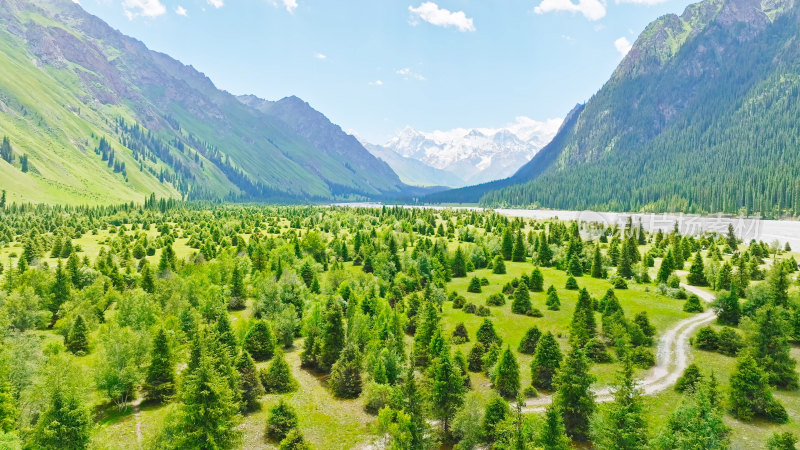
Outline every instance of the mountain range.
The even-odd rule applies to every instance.
[[[430,195],[425,199],[431,202],[478,202],[487,205],[628,211],[660,211],[756,213],[772,216],[800,213],[800,93],[800,6],[789,0],[707,0],[688,7],[682,15],[666,15],[651,23],[638,38],[607,83],[586,104],[578,105],[566,118],[557,135],[533,159],[508,179]]]
[[[466,129],[462,128],[426,133],[407,127],[396,136],[383,145],[378,145],[362,142],[371,153],[389,164],[406,183],[418,185],[442,185],[458,187],[504,178],[513,174],[551,140],[561,124],[561,120],[553,119],[541,122],[520,116],[513,124],[498,129],[484,128]]]
[[[0,187],[8,191],[9,201],[94,204],[141,200],[146,194],[208,200],[309,201],[398,198],[425,191],[404,185],[387,164],[371,155],[360,143],[296,96],[273,102],[250,97],[237,97],[217,88],[205,75],[116,31],[71,0],[0,0],[0,125],[0,138],[5,138],[0,163]]]

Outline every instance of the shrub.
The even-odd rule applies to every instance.
[[[273,441],[279,442],[287,436],[291,430],[296,429],[298,425],[298,419],[295,410],[281,399],[278,404],[271,408],[267,421],[266,436]]]
[[[578,284],[576,280],[573,276],[569,276],[564,287],[568,290],[578,290],[579,288]]]
[[[471,303],[466,303],[463,309],[465,313],[470,314],[475,314],[477,310],[477,308],[475,304]]]
[[[469,338],[467,329],[463,323],[456,324],[456,326],[452,334],[453,338],[454,345],[458,339],[459,343],[469,342]]]
[[[687,366],[680,378],[676,382],[674,389],[678,392],[682,393],[687,392],[695,392],[702,381],[703,377],[697,365],[693,363]]]
[[[720,353],[727,356],[736,356],[743,347],[744,345],[742,338],[735,330],[729,327],[725,327],[717,334],[717,348]]]
[[[489,284],[488,278],[484,277],[480,279],[480,282],[481,286],[488,286]]]
[[[622,289],[620,290],[628,289],[628,285],[625,279],[620,277],[618,277],[613,280],[613,287],[616,289]]]
[[[486,302],[488,306],[502,306],[506,304],[506,300],[504,295],[501,293],[497,293],[493,294],[488,297]]]
[[[282,352],[278,351],[274,358],[266,370],[262,370],[260,374],[261,383],[267,393],[289,393],[297,390],[298,384],[292,375],[290,367],[286,361]]]
[[[482,372],[482,359],[485,352],[485,346],[480,342],[476,342],[472,348],[469,354],[468,359],[468,370],[472,372]]]
[[[491,313],[488,307],[481,305],[477,307],[476,315],[480,317],[486,317],[490,316]]]
[[[670,288],[676,289],[680,288],[680,279],[677,275],[673,274],[668,277],[666,284]]]
[[[481,293],[481,282],[479,278],[477,277],[473,277],[470,282],[469,287],[468,285],[467,291],[471,293]]]
[[[466,299],[462,296],[456,296],[453,300],[453,308],[456,309],[460,309],[464,307],[466,302]]]
[[[391,400],[395,394],[395,388],[389,385],[372,382],[365,387],[364,402],[364,409],[368,414],[377,415],[379,411],[385,407],[390,405]]]
[[[699,313],[704,311],[700,298],[697,295],[691,294],[684,304],[683,309],[684,312],[695,313]]]
[[[585,350],[587,355],[593,362],[600,363],[608,363],[612,361],[612,358],[605,345],[600,339],[596,338],[592,338],[587,342]]]
[[[631,359],[634,364],[638,367],[645,369],[647,369],[655,365],[655,356],[653,352],[650,348],[646,347],[635,347],[632,351]]]
[[[494,274],[506,274],[506,269],[505,264],[502,257],[498,255],[495,259],[494,262],[493,267],[492,269]]]
[[[543,317],[543,313],[537,308],[531,308],[531,309],[527,311],[526,315],[530,317],[533,317],[538,318]]]
[[[524,389],[523,393],[526,398],[533,398],[538,397],[538,392],[536,388],[530,385]]]
[[[701,350],[712,351],[716,351],[718,347],[719,338],[717,334],[712,327],[707,326],[700,329],[695,339],[695,347]]]

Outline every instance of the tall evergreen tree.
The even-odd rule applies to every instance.
[[[239,374],[239,389],[241,401],[240,408],[242,412],[254,411],[259,407],[258,398],[264,394],[264,390],[259,379],[255,363],[250,355],[245,349],[237,357],[235,363],[235,367]]]
[[[449,427],[452,420],[458,410],[463,404],[466,391],[466,387],[462,376],[458,367],[453,364],[449,355],[449,350],[445,350],[434,362],[431,390],[431,402],[434,417],[438,419],[441,423],[443,432],[447,435],[450,429]]]
[[[570,446],[568,437],[565,430],[561,412],[556,406],[551,405],[546,410],[544,423],[537,439],[536,444],[546,450],[569,450]]]
[[[532,310],[529,291],[528,287],[524,281],[520,281],[515,291],[511,307],[512,312],[516,314],[526,314]]]
[[[755,319],[756,329],[751,339],[752,343],[753,355],[759,366],[763,370],[770,385],[783,389],[795,390],[799,387],[798,376],[796,369],[796,362],[790,355],[791,348],[788,337],[788,328],[786,322],[781,316],[780,309],[768,305],[759,310]]]
[[[539,292],[543,291],[543,287],[544,279],[541,271],[537,266],[532,272],[530,276],[530,282],[529,289],[533,292]]]
[[[520,343],[518,349],[519,352],[523,354],[529,354],[531,355],[535,353],[538,342],[542,335],[542,334],[538,327],[534,326],[529,328]]]
[[[267,420],[267,424],[265,432],[267,438],[277,442],[281,441],[289,435],[291,431],[297,429],[298,425],[298,417],[296,411],[282,399],[276,405],[271,408]]]
[[[142,290],[152,295],[155,291],[155,281],[152,272],[151,272],[149,263],[145,260],[141,272],[141,281],[140,283]]]
[[[739,300],[739,296],[734,285],[728,294],[718,297],[715,306],[717,313],[717,322],[724,325],[736,326],[739,322],[741,314]]]
[[[297,390],[298,384],[292,375],[290,366],[287,363],[282,351],[278,351],[266,370],[261,372],[260,377],[264,388],[267,393],[275,394],[276,393],[282,394],[292,392]]]
[[[594,396],[590,388],[595,378],[589,371],[589,361],[581,347],[573,346],[566,358],[555,380],[556,390],[555,401],[562,413],[567,435],[577,442],[587,442],[590,437],[590,421],[596,407]]]
[[[512,399],[516,397],[519,391],[520,385],[520,381],[519,366],[516,358],[508,345],[500,359],[493,375],[493,384],[496,391],[505,398]]]
[[[55,280],[50,290],[51,300],[49,307],[50,310],[54,315],[58,313],[62,305],[70,299],[70,284],[68,275],[64,269],[60,260],[57,265],[55,276]]]
[[[251,326],[246,335],[244,341],[244,348],[253,359],[257,361],[264,361],[273,358],[275,346],[275,339],[271,328],[267,322],[262,320],[256,320]]]
[[[765,375],[753,357],[748,353],[738,359],[735,373],[731,376],[729,400],[732,415],[738,419],[748,421],[758,417],[779,423],[785,423],[788,419],[787,413],[783,406],[774,399]]]
[[[602,259],[600,251],[599,245],[595,245],[594,250],[590,272],[593,278],[603,278],[603,268]]]
[[[85,321],[79,313],[73,322],[67,335],[66,344],[67,349],[74,354],[80,356],[87,354],[89,350],[88,339],[88,330]]]
[[[562,355],[557,342],[552,332],[548,331],[539,340],[533,360],[531,364],[532,376],[532,385],[538,389],[548,390],[552,389],[554,377],[561,365]]]
[[[89,445],[91,430],[91,419],[88,411],[76,396],[71,393],[64,392],[62,388],[57,386],[51,396],[49,405],[39,417],[33,435],[34,448],[49,450],[64,449],[73,450],[86,449]]]
[[[513,242],[513,238],[510,227],[506,227],[502,236],[501,247],[501,254],[504,260],[511,260],[513,255],[513,248],[514,244]]]
[[[672,250],[668,250],[667,254],[662,260],[657,276],[657,281],[661,283],[666,283],[673,272],[675,267],[674,256],[673,258]]]
[[[320,354],[318,360],[320,370],[324,372],[330,371],[333,365],[339,358],[342,351],[345,346],[345,330],[342,309],[338,301],[330,299],[327,305],[325,320],[322,331]]]
[[[488,440],[492,443],[498,436],[498,426],[505,421],[510,414],[510,410],[507,402],[503,398],[496,394],[494,394],[489,400],[486,405],[482,426],[484,432]]]
[[[461,278],[466,277],[467,273],[466,259],[463,252],[462,248],[458,247],[456,250],[451,267],[452,271],[452,276],[455,278]]]
[[[571,339],[581,347],[585,346],[588,341],[596,336],[596,320],[594,314],[595,312],[593,307],[591,298],[587,290],[584,288],[580,291],[577,304],[571,322]]]
[[[353,343],[349,343],[341,353],[340,357],[332,367],[328,383],[336,397],[343,398],[356,398],[360,395],[362,390],[361,367],[361,356],[357,346]]]
[[[150,365],[147,370],[144,387],[147,392],[147,397],[151,400],[158,402],[163,402],[170,398],[175,392],[175,372],[173,362],[166,335],[164,329],[160,329],[153,342]]]
[[[610,448],[624,450],[637,450],[647,447],[647,425],[640,393],[633,378],[633,365],[627,351],[623,361],[623,366],[619,374],[616,389],[614,393],[614,401],[606,411],[596,427],[594,443],[598,448]]]
[[[687,277],[688,284],[695,286],[707,286],[708,284],[707,279],[706,281],[703,259],[699,250],[695,255],[695,257],[690,268],[689,273]]]
[[[552,263],[553,253],[549,246],[547,236],[545,232],[541,232],[539,236],[539,242],[537,246],[537,261],[539,265],[545,267],[549,267]]]
[[[526,259],[526,250],[521,229],[516,233],[516,238],[512,252],[512,261],[517,262],[524,262]]]

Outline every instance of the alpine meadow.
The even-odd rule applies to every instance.
[[[800,5],[790,0],[616,1],[595,0],[415,1],[37,0],[0,0],[0,449],[112,449],[605,450],[796,449],[800,438],[800,122]]]

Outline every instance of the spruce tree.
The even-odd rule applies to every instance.
[[[685,398],[677,410],[670,414],[667,424],[650,444],[650,448],[655,450],[692,449],[726,449],[730,447],[730,430],[725,424],[718,403],[712,399],[716,394],[715,389],[708,383],[703,383],[696,394]]]
[[[458,367],[453,364],[449,355],[449,350],[446,349],[434,362],[431,390],[430,398],[434,417],[441,422],[443,432],[448,435],[450,423],[458,410],[463,404],[466,391],[466,387],[462,376]]]
[[[551,266],[552,262],[553,254],[552,250],[550,249],[546,233],[542,232],[539,236],[539,242],[537,246],[538,249],[537,254],[537,261],[540,266],[547,267]]]
[[[140,285],[142,290],[152,295],[155,291],[155,281],[148,262],[145,259],[141,272],[141,280]]]
[[[463,252],[462,247],[457,247],[454,258],[451,266],[453,278],[461,278],[466,277],[467,273],[466,259]]]
[[[349,343],[341,353],[340,357],[331,368],[331,374],[328,380],[328,383],[336,397],[341,398],[356,398],[360,395],[362,390],[361,367],[361,356],[357,346],[353,343]]]
[[[766,377],[756,361],[751,355],[746,354],[737,361],[736,370],[730,380],[729,402],[731,409],[731,414],[739,420],[749,421],[757,417],[778,423],[785,423],[788,419],[787,413],[783,406],[774,399]]]
[[[603,270],[602,259],[600,251],[599,245],[595,245],[594,250],[592,261],[591,270],[590,268],[591,277],[596,278],[603,278]]]
[[[196,370],[187,377],[183,384],[180,397],[179,412],[176,419],[178,431],[174,437],[175,441],[170,448],[206,448],[210,443],[214,443],[215,448],[224,449],[233,449],[239,444],[240,433],[236,428],[238,424],[237,414],[238,408],[234,395],[229,384],[215,368],[212,359],[202,355]]]
[[[482,359],[484,355],[485,351],[484,345],[480,342],[476,342],[470,351],[468,358],[468,370],[472,372],[480,372],[483,370],[482,363]]]
[[[58,313],[62,305],[70,299],[70,284],[68,275],[64,269],[60,260],[59,259],[55,275],[55,280],[50,290],[51,300],[49,307],[50,310],[54,315]]]
[[[166,334],[164,329],[160,329],[153,342],[150,365],[147,370],[144,387],[147,393],[147,398],[156,402],[163,402],[169,399],[175,393],[175,372]]]
[[[78,356],[82,356],[88,353],[89,349],[88,340],[88,330],[85,322],[82,316],[78,315],[73,322],[68,332],[66,346],[69,351]]]
[[[267,393],[274,394],[282,394],[296,391],[298,387],[297,381],[293,378],[290,367],[286,361],[283,352],[278,351],[266,370],[261,372],[260,376],[263,386]]]
[[[565,430],[561,412],[557,407],[551,404],[546,411],[544,424],[537,439],[536,444],[547,450],[569,450],[570,446],[569,439]]]
[[[292,430],[298,429],[298,417],[293,407],[289,406],[282,398],[278,403],[270,409],[267,421],[265,434],[267,438],[275,442],[279,442],[286,438]]]
[[[533,360],[531,364],[532,376],[532,385],[538,389],[547,390],[551,390],[553,386],[553,381],[554,377],[561,365],[562,355],[557,342],[552,332],[548,331],[539,340]]]
[[[688,284],[695,286],[707,286],[708,283],[705,277],[703,260],[701,255],[699,251],[696,254],[691,266],[687,279]]]
[[[251,326],[245,337],[243,347],[254,360],[259,361],[264,361],[273,358],[275,346],[275,339],[270,326],[266,321],[260,320],[256,320]]]
[[[526,250],[523,238],[522,232],[523,231],[519,230],[516,235],[516,239],[513,247],[512,254],[512,261],[517,262],[525,262],[526,258]]]
[[[717,322],[720,324],[734,326],[738,325],[741,316],[739,300],[739,296],[734,286],[732,289],[727,295],[723,295],[717,299],[715,306],[717,314]]]
[[[661,283],[667,283],[669,278],[672,274],[674,270],[675,264],[673,257],[672,250],[668,250],[667,254],[663,259],[657,275],[657,281]]]
[[[764,306],[758,312],[755,320],[756,330],[751,339],[752,343],[753,355],[759,366],[764,371],[769,384],[781,389],[796,390],[799,386],[796,368],[796,362],[790,355],[791,347],[789,343],[787,325],[781,316],[780,309],[770,306]]]
[[[567,435],[575,441],[580,442],[587,442],[590,437],[589,430],[591,418],[596,408],[594,396],[590,388],[595,378],[589,371],[589,361],[581,347],[573,346],[560,369],[555,381],[556,391],[554,399],[562,413]]]
[[[599,422],[595,434],[594,444],[599,448],[605,448],[637,450],[647,447],[647,426],[644,408],[639,390],[636,386],[633,377],[633,365],[627,353],[623,360],[623,366],[619,374],[616,388],[614,392],[614,400],[606,411]]]
[[[230,294],[229,309],[234,310],[239,310],[244,309],[245,305],[245,296],[246,298],[243,276],[238,264],[235,264],[231,275],[231,279],[229,284]]]
[[[334,364],[339,358],[343,348],[345,347],[345,330],[342,309],[340,303],[334,299],[329,299],[322,330],[320,351],[318,359],[319,369],[324,372],[329,372]]]
[[[298,428],[293,428],[295,429],[290,430],[284,439],[279,443],[278,450],[310,450],[311,448],[305,441],[303,437]]]
[[[512,302],[511,309],[512,313],[519,314],[528,314],[532,309],[528,287],[523,280],[522,282],[521,280],[514,293],[514,297]]]
[[[529,289],[533,292],[539,292],[543,291],[543,285],[544,279],[541,271],[537,266],[532,272],[530,276],[530,282]]]
[[[502,257],[498,255],[494,260],[492,270],[493,270],[493,274],[506,274],[506,270],[505,263]]]
[[[571,323],[571,339],[581,347],[585,346],[588,341],[596,336],[596,320],[594,314],[594,310],[591,298],[587,290],[584,287],[580,292],[575,311],[574,311]]]
[[[413,450],[424,449],[427,443],[427,436],[428,427],[424,411],[422,395],[417,386],[413,365],[409,365],[407,373],[405,377],[405,383],[403,387],[403,412],[408,415],[409,421],[408,431],[410,435],[408,439],[409,444],[408,448]]]
[[[488,440],[492,443],[497,437],[498,432],[497,428],[510,414],[510,410],[508,404],[503,398],[496,394],[494,394],[489,400],[486,405],[482,426],[484,432]]]
[[[551,285],[547,292],[546,305],[548,310],[555,311],[561,310],[560,309],[561,304],[556,289]]]
[[[693,393],[700,387],[703,380],[703,377],[698,366],[693,363],[688,365],[676,382],[674,387],[675,391],[682,393],[686,392]]]
[[[632,263],[630,254],[627,250],[623,249],[619,258],[617,269],[617,275],[624,279],[628,279],[632,278],[633,274],[632,267]]]
[[[733,271],[730,262],[724,262],[719,271],[716,283],[716,290],[730,290],[732,286]]]
[[[502,236],[501,248],[501,252],[503,259],[507,260],[511,260],[513,255],[513,238],[510,227],[506,227]]]
[[[264,389],[259,379],[255,363],[249,353],[245,350],[238,355],[235,363],[235,367],[239,374],[239,389],[241,401],[240,408],[242,412],[247,412],[255,410],[259,407],[258,398],[264,394]]]
[[[518,352],[525,354],[534,354],[539,340],[541,338],[542,334],[538,327],[534,326],[529,328],[520,343],[518,348]]]
[[[495,329],[492,321],[488,319],[485,319],[479,328],[476,333],[476,340],[482,344],[486,350],[493,344],[497,344],[498,345],[502,344],[502,340],[497,333]]]
[[[87,409],[74,394],[66,392],[57,385],[51,396],[49,404],[39,417],[32,435],[34,447],[38,449],[53,450],[61,449],[76,450],[88,448],[91,434],[91,418]]]
[[[516,397],[519,391],[520,385],[520,381],[519,366],[516,358],[508,345],[500,359],[497,366],[492,380],[495,390],[503,397],[507,399],[512,399]]]

